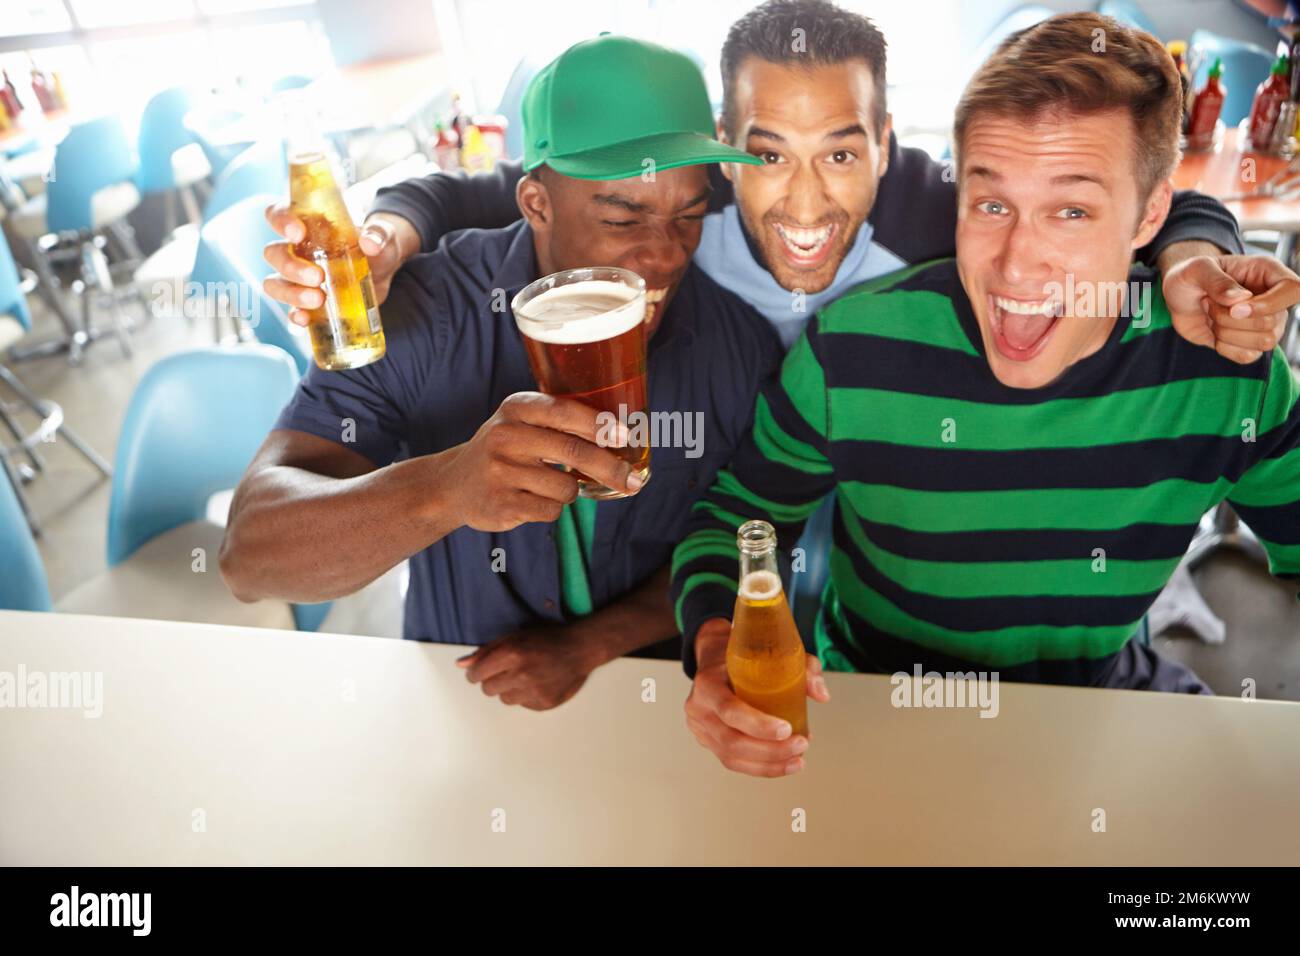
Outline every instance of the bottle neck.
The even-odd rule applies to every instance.
[[[301,93],[284,94],[283,111],[286,155],[290,163],[307,163],[318,157],[323,159],[328,157],[328,144],[323,133],[319,115]]]
[[[748,575],[762,571],[770,572],[779,576],[775,545],[755,553],[742,548],[740,552],[740,581],[743,582]]]

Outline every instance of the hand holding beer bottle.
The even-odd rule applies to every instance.
[[[382,359],[386,347],[368,262],[360,247],[358,235],[330,165],[328,148],[315,116],[302,95],[286,97],[286,148],[288,156],[291,212],[303,223],[304,236],[294,247],[296,257],[314,263],[323,273],[323,305],[310,311],[308,324],[316,365],[327,370],[354,368]]]
[[[728,769],[757,776],[780,776],[801,771],[809,742],[806,697],[825,703],[830,698],[816,656],[804,652],[776,571],[774,531],[767,522],[751,521],[740,528],[741,572],[734,622],[716,619],[705,622],[695,634],[697,672],[686,706],[687,722],[700,744],[713,752]]]
[[[324,273],[318,266],[297,256],[294,247],[307,236],[305,224],[293,211],[289,202],[281,201],[266,207],[266,219],[275,232],[286,240],[267,244],[264,250],[264,259],[277,273],[264,279],[263,289],[269,297],[289,307],[288,317],[294,324],[304,327],[309,325],[309,312],[324,305]],[[359,234],[359,248],[366,257],[373,284],[376,304],[382,305],[386,299],[392,280],[403,263],[420,251],[420,237],[414,226],[401,216],[375,211],[366,217]]]

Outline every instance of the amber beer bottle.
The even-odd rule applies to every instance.
[[[379,360],[385,353],[385,341],[367,260],[359,246],[359,234],[347,209],[330,164],[330,153],[316,115],[302,96],[287,96],[285,102],[291,209],[305,224],[306,234],[295,246],[296,255],[319,266],[324,274],[324,304],[319,308],[307,310],[315,364],[326,370],[354,368]]]
[[[805,650],[783,591],[776,560],[776,534],[768,522],[751,519],[740,527],[737,538],[740,555],[740,583],[726,656],[728,675],[736,695],[745,702],[766,713],[788,721],[795,735],[808,735],[805,669]]]

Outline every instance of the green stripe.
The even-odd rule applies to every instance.
[[[684,631],[683,606],[688,596],[698,587],[709,584],[725,587],[733,594],[737,591],[738,586],[735,580],[726,576],[712,572],[702,572],[689,576],[684,583],[675,608],[675,619],[679,631]]]
[[[1058,399],[1031,405],[991,404],[866,388],[831,388],[832,440],[867,440],[930,448],[957,447],[967,450],[1028,450],[1038,448],[1096,447],[1145,440],[1200,435],[1241,438],[1242,428],[1237,412],[1245,390],[1257,390],[1261,384],[1252,379],[1218,378],[1184,381],[1086,398]]]
[[[1297,386],[1295,376],[1279,347],[1273,350],[1267,389],[1261,409],[1257,432],[1260,436],[1284,423],[1288,419],[1297,400]]]
[[[1121,338],[1121,342],[1129,342],[1153,332],[1172,327],[1172,320],[1164,301],[1162,289],[1162,276],[1153,275],[1150,282],[1151,294],[1151,306],[1148,320],[1148,310],[1139,307]]]
[[[1207,510],[1223,498],[1231,484],[1222,477],[1212,484],[1192,482],[1184,479],[1168,479],[1140,487],[974,491],[924,491],[851,481],[842,482],[840,488],[858,514],[875,516],[909,530],[921,532],[950,532],[1041,529],[1084,530],[1114,530],[1140,523],[1194,525]]]
[[[1229,495],[1231,500],[1247,506],[1270,507],[1292,504],[1296,501],[1296,478],[1300,473],[1300,449],[1294,448],[1277,458],[1259,461],[1249,469]]]
[[[973,356],[979,355],[957,318],[949,298],[938,293],[927,291],[900,291],[862,296],[855,306],[849,301],[855,297],[850,293],[820,313],[818,333],[857,333],[916,343],[959,352]]]
[[[673,553],[670,574],[675,577],[684,565],[704,557],[719,557],[735,560],[737,553],[736,533],[715,529],[702,529],[689,535],[677,545]]]
[[[848,557],[836,547],[832,547],[830,564],[837,595],[852,611],[882,630],[906,638],[922,646],[974,662],[997,666],[1014,666],[1036,660],[1083,658],[1096,659],[1115,653],[1132,634],[1138,621],[1105,627],[1081,626],[1057,627],[1035,624],[990,630],[964,632],[941,627],[908,614],[857,578]]]
[[[756,407],[752,435],[756,448],[766,460],[784,465],[811,474],[820,475],[831,474],[833,466],[811,445],[789,435],[775,420],[765,397],[760,394]]]
[[[741,500],[753,506],[761,516],[778,524],[794,523],[806,520],[816,508],[821,499],[808,502],[791,503],[779,502],[759,496],[742,484],[730,470],[724,470],[718,474],[710,492],[717,494],[725,494]]]
[[[812,351],[807,334],[799,336],[783,363],[780,379],[782,387],[796,410],[817,434],[825,436],[827,427],[826,416],[827,396],[823,369]]]
[[[857,548],[877,570],[910,592],[948,598],[1024,597],[1041,596],[1058,597],[1136,595],[1159,592],[1171,575],[1179,559],[1123,560],[1104,560],[1102,564],[1089,552],[1072,559],[990,562],[949,562],[906,558],[876,545],[863,530],[856,515],[844,509],[845,522],[850,537]]]
[[[1256,533],[1268,556],[1270,571],[1273,575],[1294,575],[1300,573],[1300,544],[1281,544],[1270,541]]]

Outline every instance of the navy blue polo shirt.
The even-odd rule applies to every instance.
[[[469,440],[509,394],[538,389],[508,302],[538,274],[531,229],[520,221],[502,230],[466,230],[446,237],[435,252],[414,257],[399,272],[381,309],[387,345],[386,358],[356,370],[326,372],[312,366],[274,427],[301,431],[345,445],[380,467],[408,458],[440,452]],[[589,566],[592,605],[597,610],[632,590],[669,562],[674,546],[683,538],[691,509],[749,428],[760,383],[779,366],[783,353],[774,330],[755,311],[692,264],[687,271],[648,348],[649,410],[689,415],[700,423],[700,455],[686,447],[653,447],[651,479],[637,496],[599,503]],[[554,525],[538,521],[498,534],[462,527],[413,556],[403,625],[406,638],[479,645],[521,627],[565,622]],[[356,528],[356,535],[385,533],[379,526]]]

